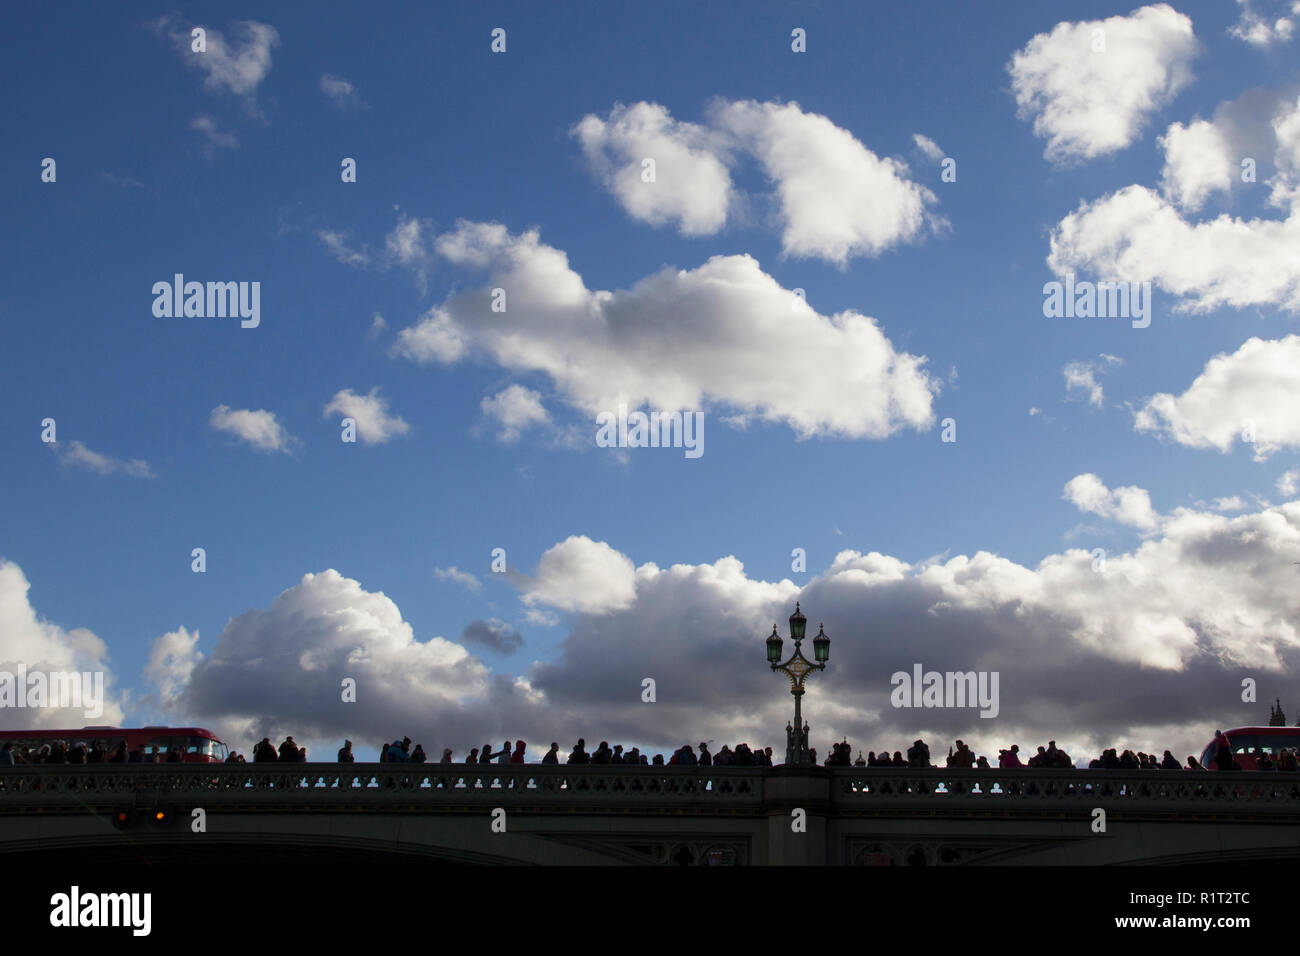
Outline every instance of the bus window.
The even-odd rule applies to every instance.
[[[1257,746],[1262,748],[1263,752],[1275,758],[1283,748],[1296,748],[1300,743],[1300,737],[1289,735],[1260,735],[1256,738]]]

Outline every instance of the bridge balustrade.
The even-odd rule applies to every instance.
[[[762,798],[762,769],[752,767],[700,768],[603,766],[390,764],[267,764],[229,765],[35,765],[0,769],[0,808],[71,806],[110,803],[137,796],[199,802],[203,805],[277,803],[308,807],[312,805],[378,805],[398,803],[496,804],[673,803],[730,806],[758,805]]]
[[[1150,770],[1141,771],[1008,769],[970,770],[934,769],[841,768],[833,772],[832,799],[838,804],[857,807],[938,806],[983,808],[1101,806],[1129,805],[1156,808],[1183,806],[1205,809],[1217,806],[1300,809],[1300,774],[1287,773]]]
[[[399,803],[624,804],[695,804],[754,808],[764,802],[764,780],[793,773],[829,778],[831,802],[847,809],[914,807],[994,808],[1103,806],[1277,808],[1300,810],[1300,774],[1257,772],[1049,770],[977,770],[878,768],[705,768],[537,765],[279,764],[189,765],[36,765],[0,769],[0,811],[28,807],[103,805],[138,796],[203,801],[204,805],[276,803],[365,806]]]

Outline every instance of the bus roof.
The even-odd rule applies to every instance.
[[[0,738],[9,737],[50,737],[54,738],[83,736],[90,732],[101,733],[124,733],[137,734],[149,732],[163,732],[171,734],[187,734],[218,739],[213,733],[204,728],[192,727],[147,726],[142,728],[103,726],[87,726],[79,729],[35,728],[16,730],[0,730]]]

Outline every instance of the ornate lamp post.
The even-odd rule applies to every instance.
[[[789,619],[791,637],[795,644],[794,651],[790,659],[781,664],[782,640],[774,623],[772,634],[766,640],[767,656],[771,669],[785,672],[791,682],[791,690],[795,703],[795,714],[793,727],[787,724],[787,764],[808,765],[811,761],[808,744],[808,725],[802,722],[801,703],[806,675],[815,670],[824,670],[829,656],[830,639],[819,624],[819,634],[813,639],[815,663],[806,659],[801,653],[801,644],[805,636],[806,618],[801,612],[797,601],[795,613]]]

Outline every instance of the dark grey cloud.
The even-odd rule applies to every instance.
[[[507,623],[498,619],[493,618],[484,620],[475,620],[465,627],[461,634],[460,642],[465,645],[479,645],[504,654],[511,653],[524,645],[524,638],[519,631]]]

